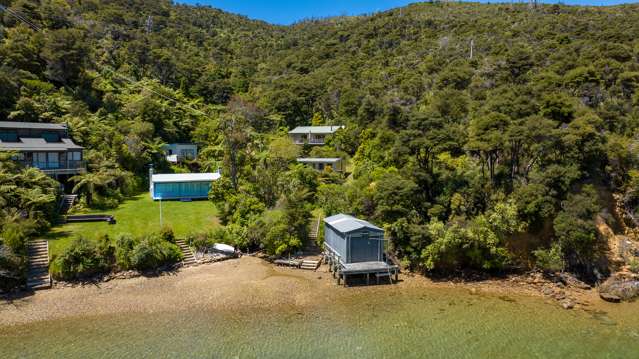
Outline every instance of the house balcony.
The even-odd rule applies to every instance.
[[[325,145],[325,139],[294,139],[293,142],[297,145],[303,145],[307,144],[314,145]]]
[[[86,161],[82,161],[70,160],[71,161],[49,162],[23,161],[18,161],[23,165],[27,167],[34,167],[39,169],[46,174],[51,175],[72,175],[86,173]]]

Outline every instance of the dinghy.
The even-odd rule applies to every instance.
[[[226,244],[217,243],[213,245],[213,250],[221,253],[231,255],[235,254],[235,248],[231,246]]]

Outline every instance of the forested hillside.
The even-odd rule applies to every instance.
[[[568,269],[587,276],[607,272],[607,242],[597,234],[595,219],[598,215],[619,231],[636,227],[639,203],[639,5],[595,7],[509,5],[420,3],[374,15],[307,21],[283,28],[208,8],[172,4],[168,1],[130,1],[0,0],[3,5],[0,39],[0,120],[69,123],[74,140],[85,148],[90,170],[76,191],[93,194],[86,206],[113,207],[127,195],[143,188],[149,164],[166,171],[223,169],[224,179],[216,183],[210,198],[219,205],[224,229],[211,235],[242,247],[261,248],[278,255],[299,248],[306,239],[310,210],[321,206],[326,214],[353,213],[385,227],[396,255],[415,270],[445,273],[462,269],[489,271],[536,266],[551,270]],[[298,148],[285,136],[288,128],[313,124],[346,125],[324,148]],[[194,141],[203,146],[200,158],[185,168],[171,168],[160,153],[163,143]],[[320,173],[294,163],[300,152],[317,156],[339,156],[349,159],[349,177],[327,171]],[[0,186],[2,229],[16,219],[7,209],[25,206]]]

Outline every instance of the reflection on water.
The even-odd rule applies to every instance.
[[[225,313],[195,309],[116,316],[66,319],[0,329],[0,358],[22,357],[41,358],[58,357],[75,358],[110,357],[202,357],[245,358],[268,357],[302,358],[309,357],[373,358],[394,357],[496,358],[639,358],[639,306],[625,303],[609,311],[567,311],[534,298],[481,295],[473,295],[461,290],[438,290],[428,292],[404,289],[384,294],[355,289],[348,295],[326,307],[304,307],[270,308],[261,311]]]

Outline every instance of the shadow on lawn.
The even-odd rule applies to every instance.
[[[72,235],[73,233],[72,231],[68,231],[61,230],[57,231],[50,231],[45,234],[46,235],[41,236],[48,241],[53,241],[65,239]],[[61,224],[54,227],[51,228],[62,228],[65,224]]]

